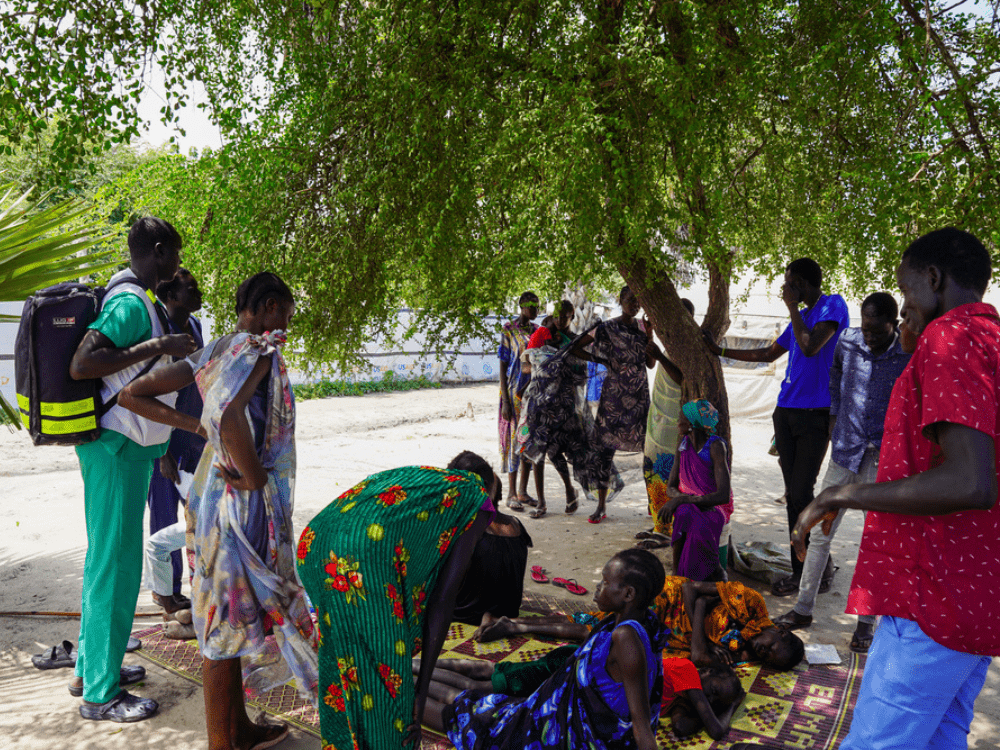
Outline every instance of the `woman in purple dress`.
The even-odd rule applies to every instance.
[[[724,439],[715,434],[720,414],[709,401],[703,399],[684,404],[677,424],[681,440],[667,485],[667,494],[671,498],[657,509],[659,527],[672,525],[670,537],[655,532],[637,546],[648,549],[672,546],[675,575],[698,581],[723,581],[719,550],[720,536],[733,511],[730,470],[731,456]]]

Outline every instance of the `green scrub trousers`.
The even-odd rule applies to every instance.
[[[166,446],[142,447],[117,432],[105,429],[97,441],[76,447],[83,477],[85,493],[85,514],[88,543],[83,575],[81,619],[76,675],[83,679],[85,701],[104,704],[120,692],[120,669],[133,622],[142,571],[143,519],[155,455],[161,455]]]

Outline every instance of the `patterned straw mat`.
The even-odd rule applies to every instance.
[[[805,664],[790,672],[782,673],[756,666],[739,667],[737,671],[748,696],[735,714],[730,732],[724,741],[715,742],[703,733],[684,740],[674,737],[666,721],[662,722],[657,737],[659,747],[665,750],[722,750],[739,741],[757,742],[766,747],[785,747],[806,750],[836,750],[847,733],[862,674],[864,658],[852,654],[846,665],[809,667]],[[450,627],[440,658],[477,658],[492,662],[533,660],[558,645],[556,641],[521,636],[483,644],[470,640],[474,627],[456,623]],[[201,657],[195,641],[173,641],[162,636],[162,625],[132,633],[143,640],[143,647],[137,654],[189,680],[201,684]],[[286,686],[249,698],[247,703],[319,737],[317,712],[290,687]],[[583,602],[526,593],[522,607],[526,615],[577,611]],[[444,750],[453,746],[443,737],[425,728],[422,750]]]

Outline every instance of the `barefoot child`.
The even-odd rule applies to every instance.
[[[526,699],[495,693],[490,690],[459,690],[443,680],[432,682],[433,701],[429,700],[425,716],[430,725],[445,732],[459,750],[477,750],[499,746],[549,747],[632,748],[656,750],[655,730],[662,691],[662,666],[660,657],[665,631],[648,608],[665,580],[661,562],[649,552],[633,549],[618,553],[605,566],[594,598],[599,607],[610,614],[601,621],[581,648],[563,666]]]

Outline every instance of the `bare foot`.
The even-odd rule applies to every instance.
[[[640,531],[635,534],[634,538],[638,540],[644,540],[652,537],[656,532],[653,529]]]
[[[637,543],[635,547],[646,550],[650,550],[663,548],[671,546],[670,540],[663,536],[658,534],[651,534],[645,539]]]
[[[487,627],[483,628],[477,640],[479,642],[488,642],[497,640],[517,633],[517,626],[505,615]]]
[[[480,641],[480,637],[484,629],[485,628],[490,626],[497,621],[497,618],[487,611],[483,616],[480,626],[475,630],[471,637],[473,641]]]
[[[285,739],[289,732],[288,724],[261,724],[251,723],[244,731],[240,733],[241,737],[233,739],[233,749],[238,750],[263,750],[279,743]]]

